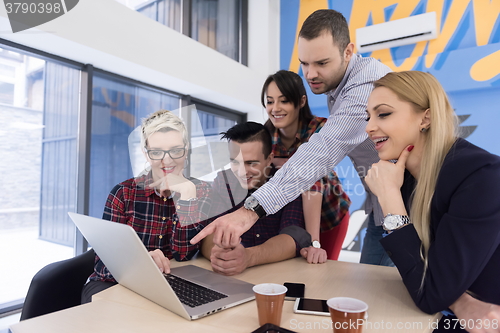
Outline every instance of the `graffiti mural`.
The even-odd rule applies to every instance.
[[[431,73],[440,81],[449,95],[453,106],[460,120],[460,134],[473,143],[493,153],[500,155],[500,139],[497,134],[500,126],[500,0],[301,0],[282,0],[281,13],[281,51],[280,60],[281,67],[301,74],[300,66],[297,55],[297,36],[302,23],[308,15],[318,9],[330,8],[341,12],[346,18],[349,24],[351,35],[351,41],[355,43],[355,29],[429,12],[436,12],[437,16],[438,37],[433,40],[363,54],[377,59],[389,66],[393,71],[418,70]],[[360,182],[355,173],[349,172],[352,163],[345,159],[336,169],[353,201],[351,211],[359,209],[364,201],[364,193]],[[322,95],[317,96],[308,91],[308,95],[313,112],[317,115],[328,117],[326,97]]]

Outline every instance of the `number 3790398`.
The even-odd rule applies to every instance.
[[[60,3],[5,3],[6,9],[8,14],[13,13],[31,13],[33,14],[38,13],[42,14],[43,13],[54,13],[58,14],[63,10]]]
[[[476,320],[471,319],[467,320],[463,319],[457,319],[444,319],[443,325],[445,329],[456,329],[458,328],[467,330],[478,329],[499,329],[499,323],[497,319],[491,320],[487,319],[481,320],[480,319]]]

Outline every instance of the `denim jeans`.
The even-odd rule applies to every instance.
[[[360,263],[376,265],[387,266],[395,266],[380,243],[380,239],[382,239],[384,231],[382,226],[375,226],[374,215],[372,211],[368,218],[368,225],[364,240],[363,245],[360,261]]]

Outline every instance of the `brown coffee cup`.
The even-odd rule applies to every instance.
[[[337,297],[327,300],[332,321],[333,331],[335,333],[362,333],[366,313],[368,309],[368,305],[364,302],[357,299],[346,297]]]
[[[261,326],[267,323],[269,323],[280,326],[282,314],[283,305],[287,288],[282,285],[270,283],[265,283],[256,285],[252,288],[255,294],[258,311],[259,325]]]

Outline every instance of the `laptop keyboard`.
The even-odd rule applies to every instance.
[[[194,307],[210,303],[211,302],[228,297],[227,295],[218,292],[197,284],[191,282],[174,275],[169,274],[165,274],[164,276],[182,303],[190,307]]]

